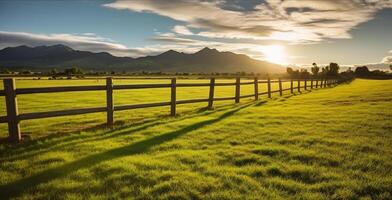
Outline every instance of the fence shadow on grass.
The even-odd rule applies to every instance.
[[[188,133],[223,120],[231,116],[237,112],[254,104],[249,102],[248,104],[242,105],[228,111],[215,118],[195,123],[180,129],[160,135],[138,142],[125,146],[109,150],[101,153],[93,154],[72,162],[50,169],[45,170],[34,175],[0,186],[0,192],[3,196],[1,197],[6,199],[16,197],[25,192],[33,189],[40,184],[46,183],[56,179],[64,177],[71,173],[80,169],[85,169],[105,161],[147,152],[153,147],[175,139],[176,138]]]
[[[49,152],[55,150],[63,150],[61,149],[80,143],[82,139],[85,142],[89,142],[100,141],[134,133],[145,129],[164,124],[201,116],[206,116],[229,109],[233,109],[233,105],[227,105],[212,110],[201,108],[200,109],[190,113],[185,113],[180,116],[174,118],[169,116],[164,116],[148,120],[141,122],[137,122],[126,125],[120,125],[114,128],[104,130],[97,134],[88,134],[82,135],[78,134],[72,135],[63,134],[54,136],[50,135],[33,140],[18,144],[6,144],[10,146],[2,150],[0,153],[0,161],[11,161],[29,158],[29,157]],[[85,131],[88,132],[101,129],[89,129]],[[167,119],[163,121],[157,119]],[[13,156],[6,156],[11,155]]]

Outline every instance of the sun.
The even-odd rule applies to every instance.
[[[285,47],[280,45],[267,45],[269,46],[264,46],[260,49],[264,55],[265,59],[270,62],[278,64],[285,65],[289,64],[288,57]]]

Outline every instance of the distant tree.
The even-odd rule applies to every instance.
[[[24,75],[34,74],[29,70],[25,70],[20,73]]]
[[[392,64],[390,65],[389,66],[390,70],[392,70]]]
[[[68,68],[64,70],[64,73],[69,76],[72,75],[83,74],[82,70],[80,68],[76,67],[71,67],[73,68]]]
[[[51,70],[50,74],[53,75],[57,75],[58,73],[57,68],[56,70],[55,68]]]
[[[367,66],[363,66],[361,67],[357,67],[355,70],[355,75],[360,76],[366,76],[370,75],[370,72]]]
[[[308,69],[301,69],[300,72],[299,76],[302,78],[306,78],[309,77],[310,73],[306,70]]]
[[[316,63],[311,64],[314,66],[312,68],[311,66],[311,71],[314,76],[317,76],[319,72],[320,68],[318,67]]]
[[[293,73],[293,69],[291,67],[287,67],[286,70],[289,75],[292,75]]]
[[[330,63],[329,68],[328,75],[333,76],[334,76],[338,75],[339,71],[339,67],[340,68],[338,64],[336,63]]]
[[[11,74],[12,72],[11,71],[7,69],[3,69],[0,73],[3,74]]]

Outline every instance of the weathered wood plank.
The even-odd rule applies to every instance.
[[[96,107],[94,108],[89,108],[73,109],[69,110],[51,111],[44,112],[28,113],[20,114],[19,117],[20,120],[37,119],[42,118],[46,118],[64,116],[74,115],[85,114],[100,112],[104,112],[108,110],[107,109],[106,107]]]
[[[215,86],[232,86],[236,85],[236,83],[215,83]]]
[[[271,98],[271,81],[269,77],[268,76],[267,85],[268,98]]]
[[[91,91],[106,90],[106,86],[104,85],[102,86],[76,86],[56,87],[52,87],[32,88],[24,88],[16,89],[16,94],[25,94],[44,93],[53,93],[68,92],[87,91]]]
[[[250,95],[245,95],[239,96],[240,99],[245,98],[254,97],[254,94],[248,94]]]
[[[253,80],[252,82],[240,82],[240,85],[249,85],[254,84]]]
[[[208,109],[212,109],[213,107],[214,94],[215,82],[215,78],[211,78],[210,81],[209,96],[208,105]]]
[[[229,100],[233,100],[236,98],[234,97],[217,97],[219,98],[214,98],[214,101],[222,101]]]
[[[176,114],[176,78],[172,78],[171,81],[171,108],[170,110],[171,116],[175,116]]]
[[[0,123],[7,123],[8,121],[7,116],[0,116]]]
[[[279,80],[279,93],[281,97],[283,95],[282,90],[282,83],[280,77]]]
[[[237,77],[236,80],[235,95],[235,103],[239,103],[240,101],[240,77]]]
[[[18,116],[18,106],[17,101],[15,79],[4,79],[3,81],[5,94],[6,108],[8,122],[9,140],[13,142],[19,142],[21,139],[21,135]]]
[[[259,97],[258,92],[259,94],[258,89],[258,79],[256,76],[254,79],[254,97],[256,101],[260,98]]]
[[[207,102],[210,100],[208,99],[191,99],[187,100],[180,100],[176,101],[176,104],[183,104],[196,103],[203,102]]]
[[[176,87],[199,87],[210,86],[210,83],[178,83],[177,82]]]
[[[114,119],[114,112],[113,95],[113,81],[111,77],[107,77],[106,82],[106,94],[107,112],[107,126],[111,127],[112,125],[113,127]]]

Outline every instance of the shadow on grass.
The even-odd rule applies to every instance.
[[[62,134],[62,136],[59,135],[42,137],[36,140],[29,141],[24,143],[16,144],[11,144],[0,152],[0,161],[6,161],[8,162],[23,159],[29,158],[29,157],[48,152],[55,150],[62,150],[62,149],[70,146],[75,145],[81,142],[87,142],[100,141],[134,133],[149,128],[167,123],[193,118],[193,117],[206,116],[210,115],[214,113],[233,108],[233,104],[229,106],[225,106],[218,109],[212,110],[205,110],[201,111],[201,109],[191,114],[173,118],[174,117],[165,117],[166,120],[157,120],[157,118],[140,122],[133,123],[129,125],[116,126],[111,129],[103,129],[101,133],[95,134],[87,134],[83,135],[79,134]]]
[[[2,194],[2,198],[8,199],[9,198],[17,197],[26,191],[32,190],[33,189],[40,184],[46,183],[56,179],[64,177],[71,173],[80,169],[85,169],[105,161],[147,152],[153,147],[172,140],[180,136],[202,128],[206,126],[211,125],[231,116],[237,112],[253,104],[249,103],[226,112],[216,118],[195,123],[175,131],[166,133],[138,142],[125,146],[109,150],[101,153],[93,154],[72,162],[50,169],[45,170],[34,175],[0,186],[0,194]]]

